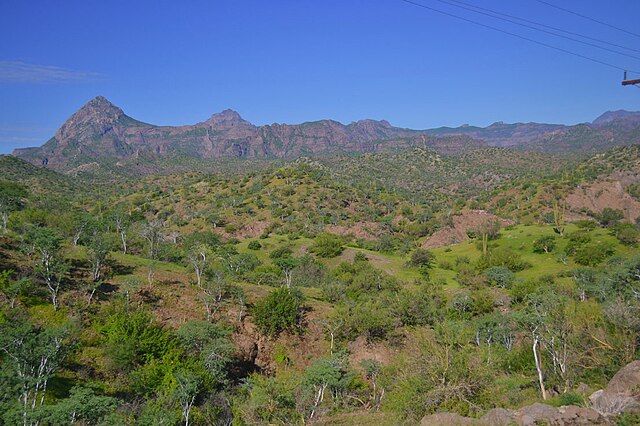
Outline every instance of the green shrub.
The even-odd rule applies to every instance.
[[[410,259],[407,263],[408,266],[420,267],[431,268],[435,260],[435,255],[431,251],[421,248],[417,248],[412,254]]]
[[[545,236],[538,239],[533,242],[533,251],[536,253],[550,253],[555,249],[556,245],[556,240],[554,236]]]
[[[259,242],[255,240],[251,240],[253,241],[250,241],[247,247],[251,250],[259,250],[262,248],[262,244]]]
[[[640,232],[634,225],[630,224],[619,224],[611,227],[611,231],[614,236],[623,244],[629,246],[635,246],[640,239]]]
[[[576,249],[574,258],[577,264],[588,266],[595,266],[599,264],[614,253],[614,251],[610,244],[598,243],[591,243]]]
[[[252,312],[257,326],[265,334],[275,336],[284,331],[295,331],[298,327],[301,321],[303,309],[302,308],[303,295],[298,291],[283,287],[273,291],[266,297],[255,304]]]
[[[508,268],[504,266],[495,266],[485,270],[483,274],[491,284],[501,288],[509,288],[512,284],[515,279],[515,274]]]
[[[320,257],[325,258],[332,258],[337,256],[341,254],[344,249],[343,245],[343,241],[341,237],[337,235],[326,233],[321,233],[316,237],[314,245],[308,250]]]
[[[578,231],[568,235],[568,242],[565,251],[571,255],[575,254],[576,250],[581,247],[591,242],[591,236],[585,231]]]
[[[502,266],[507,268],[513,272],[521,271],[531,266],[530,264],[522,259],[521,255],[507,248],[502,248],[500,249],[492,250],[478,260],[477,269],[481,270],[485,270],[495,266]]]
[[[624,214],[622,210],[609,208],[607,206],[601,213],[593,215],[600,223],[604,227],[609,227],[614,225],[624,218]]]

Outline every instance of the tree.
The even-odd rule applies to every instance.
[[[2,271],[0,274],[0,292],[2,292],[8,301],[10,309],[14,309],[17,298],[22,293],[30,286],[31,282],[25,278],[14,280],[10,277],[13,271]]]
[[[339,352],[327,358],[323,358],[316,361],[305,370],[305,383],[313,388],[314,393],[313,400],[313,404],[309,415],[309,419],[314,419],[324,399],[326,390],[330,389],[335,396],[345,390],[349,385],[349,381],[347,368],[348,364],[348,358],[345,352]]]
[[[99,395],[91,388],[86,387],[79,385],[75,385],[69,392],[69,397],[48,408],[45,417],[47,424],[76,424],[76,422],[84,424],[97,424],[106,416],[115,410],[118,404],[118,399],[111,397]]]
[[[196,398],[201,391],[202,381],[201,377],[186,369],[182,369],[172,374],[175,382],[173,396],[180,406],[182,417],[185,426],[190,426],[190,414]]]
[[[533,251],[536,253],[549,253],[554,250],[556,245],[556,238],[550,235],[548,236],[544,236],[535,240],[533,243]]]
[[[532,334],[534,356],[540,380],[541,392],[546,399],[546,391],[544,387],[542,370],[538,352],[536,352],[541,341],[543,342],[552,359],[553,370],[564,382],[566,392],[569,382],[569,373],[571,349],[570,345],[571,331],[572,327],[567,314],[567,308],[568,302],[565,297],[555,294],[551,289],[542,289],[527,297],[526,308],[522,313],[521,321],[527,325]]]
[[[64,343],[68,335],[68,329],[64,327],[52,327],[44,328],[23,321],[5,323],[0,330],[0,353],[5,353],[4,362],[1,368],[6,368],[13,372],[13,376],[18,392],[15,396],[15,400],[20,402],[17,409],[20,414],[20,421],[24,426],[39,424],[33,415],[43,404],[47,390],[48,381],[59,368],[65,357],[67,347]],[[8,423],[14,423],[15,419]]]
[[[607,243],[590,243],[577,248],[574,257],[576,263],[586,266],[596,266],[612,255],[614,251],[613,247]]]
[[[198,287],[202,288],[202,278],[208,267],[212,250],[207,244],[202,243],[200,244],[196,244],[188,248],[186,259],[190,265],[194,270],[196,277],[196,283]]]
[[[158,251],[158,247],[161,240],[161,234],[160,232],[162,225],[160,221],[154,220],[144,225],[140,231],[140,235],[145,240],[147,244],[147,248],[148,258],[153,260],[157,259]]]
[[[291,288],[292,284],[293,270],[300,264],[297,258],[286,256],[288,257],[280,257],[273,260],[273,264],[281,270],[284,276],[285,280],[285,284],[286,288]]]
[[[328,333],[330,337],[330,355],[333,355],[335,342],[336,333],[342,328],[344,324],[341,318],[330,318],[326,320],[320,318],[317,321],[322,327]]]
[[[88,291],[87,306],[90,306],[95,293],[103,281],[104,271],[108,261],[110,253],[114,249],[116,245],[112,238],[113,237],[102,228],[106,225],[99,222],[93,224],[90,235],[85,244],[87,248],[87,252],[88,258],[91,264],[92,274],[92,280],[89,284]]]
[[[378,361],[374,359],[365,359],[360,362],[361,367],[364,371],[366,376],[371,382],[373,387],[372,392],[371,399],[376,409],[378,409],[385,392],[383,387],[380,391],[380,394],[378,394],[378,377],[380,373],[382,368],[382,364]]]
[[[421,269],[427,270],[432,268],[436,258],[434,254],[430,251],[426,249],[418,248],[411,254],[410,260],[406,264],[409,266],[417,267]]]
[[[189,353],[198,357],[213,380],[216,384],[221,384],[225,382],[227,374],[227,365],[231,362],[235,347],[231,341],[231,330],[219,324],[213,324],[207,321],[189,321],[181,326],[177,334],[185,346]]]
[[[9,214],[14,211],[21,209],[24,205],[24,200],[27,196],[27,192],[26,188],[19,184],[12,182],[4,181],[0,181],[0,216],[3,232],[6,233]]]
[[[102,278],[104,268],[108,259],[108,257],[114,246],[111,236],[101,229],[100,225],[99,225],[93,229],[90,237],[86,244],[88,256],[92,267],[92,278],[95,283]]]
[[[483,274],[491,284],[501,288],[510,288],[515,280],[515,274],[510,269],[505,266],[493,266],[483,271],[482,275]]]
[[[200,288],[202,292],[202,300],[205,306],[207,320],[211,321],[222,307],[222,304],[229,292],[230,286],[223,272],[219,271],[211,271],[206,278],[201,283]]]
[[[500,221],[496,219],[492,220],[488,220],[483,223],[477,227],[469,231],[468,233],[471,238],[480,237],[482,242],[482,250],[483,254],[486,254],[488,247],[488,241],[497,239],[498,238],[501,225]]]
[[[255,254],[251,253],[239,253],[235,247],[231,245],[227,245],[217,249],[216,252],[217,256],[225,265],[230,273],[236,275],[241,275],[246,273],[252,271],[261,264],[261,263]]]
[[[122,253],[127,254],[128,247],[127,244],[127,233],[131,222],[130,217],[120,210],[118,210],[112,214],[112,219],[116,226],[116,229],[120,237],[122,246]]]
[[[64,261],[61,255],[61,248],[62,238],[54,231],[48,228],[39,227],[31,228],[26,237],[26,252],[35,257],[35,261],[34,272],[45,284],[48,290],[55,310],[59,308],[58,295],[63,280],[70,268],[68,263]]]
[[[262,244],[258,241],[257,240],[253,240],[249,242],[247,248],[251,250],[259,250],[262,248]]]

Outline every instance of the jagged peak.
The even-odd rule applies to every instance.
[[[219,125],[250,124],[248,121],[244,120],[238,112],[234,110],[230,109],[226,109],[218,113],[213,114],[205,123],[213,125]]]
[[[351,123],[351,125],[361,126],[364,125],[379,125],[383,127],[388,128],[392,127],[390,123],[386,120],[385,120],[384,120],[362,119]]]
[[[104,97],[102,96],[97,96],[91,100],[78,110],[78,112],[88,111],[101,113],[103,114],[107,114],[111,113],[119,115],[123,113],[122,109],[116,106]]]

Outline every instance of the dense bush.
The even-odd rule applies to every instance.
[[[556,245],[556,238],[553,236],[545,236],[535,240],[533,243],[533,249],[535,253],[550,253],[555,249]]]
[[[502,266],[507,268],[513,272],[521,271],[531,266],[530,264],[523,260],[520,254],[507,248],[498,248],[500,249],[491,250],[480,258],[477,263],[477,269],[483,271],[492,267],[498,266]]]
[[[249,242],[247,247],[251,250],[259,250],[262,248],[262,244],[259,241],[253,240]]]
[[[594,215],[594,216],[600,223],[604,227],[609,227],[617,224],[620,220],[624,219],[624,213],[620,210],[607,207],[608,208],[604,208],[602,212]]]
[[[590,243],[576,249],[574,257],[577,264],[588,266],[595,266],[603,262],[607,258],[611,256],[614,252],[613,248],[609,244],[603,243]]]
[[[274,290],[266,297],[256,303],[252,311],[254,318],[256,324],[263,333],[274,336],[284,331],[300,331],[302,322],[303,308],[302,304],[304,299],[302,294],[294,289],[284,287]]]
[[[611,227],[611,231],[620,242],[625,245],[630,246],[636,246],[640,239],[640,230],[635,226],[631,224],[625,223],[627,224],[618,224]]]
[[[332,258],[337,256],[341,254],[344,249],[343,244],[342,238],[337,235],[327,233],[323,233],[318,235],[315,239],[314,244],[310,247],[309,251],[315,254],[320,257],[325,258]]]

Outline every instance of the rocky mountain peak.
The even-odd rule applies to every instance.
[[[608,124],[614,121],[623,120],[636,122],[640,122],[640,112],[629,111],[625,110],[619,110],[615,111],[607,111],[592,121],[592,125],[596,126],[600,126]]]
[[[94,117],[99,116],[117,118],[124,114],[123,110],[113,104],[103,96],[96,96],[77,111],[73,116],[87,116]]]
[[[123,110],[113,104],[105,98],[101,96],[97,96],[82,107],[67,120],[58,131],[57,136],[61,139],[64,137],[69,137],[80,133],[91,132],[102,134],[124,116]]]
[[[213,114],[205,123],[210,125],[214,127],[228,127],[242,125],[251,125],[251,123],[243,119],[239,113],[231,109],[227,109],[221,112]]]

